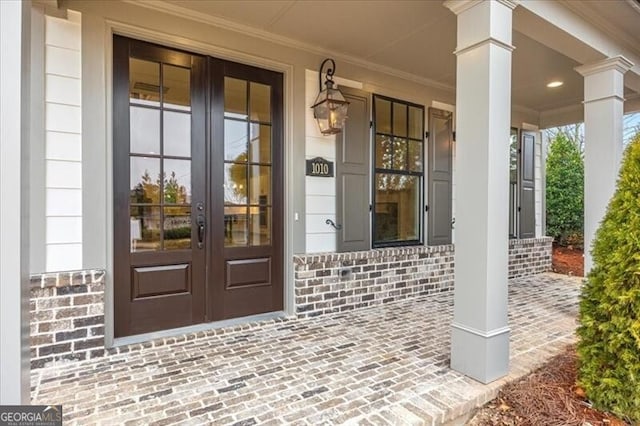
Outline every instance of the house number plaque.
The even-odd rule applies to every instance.
[[[317,157],[306,161],[306,176],[327,177],[334,177],[334,163],[320,157]]]

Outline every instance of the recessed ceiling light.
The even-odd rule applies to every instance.
[[[562,86],[564,83],[561,81],[553,81],[549,83],[548,82],[547,87],[552,88],[556,88]]]

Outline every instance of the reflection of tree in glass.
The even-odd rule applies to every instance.
[[[247,193],[247,187],[246,182],[247,178],[246,174],[247,170],[247,153],[243,152],[234,159],[234,164],[230,165],[229,176],[230,182],[232,183],[230,188],[225,188],[227,197],[224,197],[228,200],[234,200],[235,203],[240,204],[246,203]]]
[[[141,181],[136,185],[132,191],[131,201],[135,203],[146,204],[159,204],[160,198],[160,182],[158,178],[154,183],[148,170],[145,170],[141,178]]]
[[[158,177],[154,182],[151,177],[149,171],[145,170],[140,181],[131,192],[131,200],[133,203],[146,204],[160,204],[160,180]],[[187,188],[179,183],[174,170],[172,171],[171,176],[167,179],[165,174],[164,183],[164,199],[167,204],[184,204],[188,203],[187,196]]]
[[[187,191],[185,186],[179,184],[178,180],[177,180],[175,171],[172,171],[169,179],[164,178],[164,195],[165,203],[176,204],[183,204],[187,203]]]

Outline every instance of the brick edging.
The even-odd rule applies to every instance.
[[[431,254],[445,252],[454,252],[454,247],[453,243],[448,245],[432,246],[419,245],[421,246],[411,246],[379,248],[361,251],[336,253],[334,252],[303,254],[294,255],[294,264],[301,265],[312,263],[343,261],[366,259],[368,260],[396,256],[405,256],[417,254]]]
[[[81,270],[58,272],[32,274],[30,277],[30,288],[39,288],[62,287],[100,283],[104,281],[105,274],[105,270],[99,269],[92,269],[88,270]]]
[[[549,243],[549,244],[553,242],[553,237],[544,236],[546,237],[542,237],[523,239],[509,239],[509,248],[520,246],[524,246],[534,244],[545,244]]]

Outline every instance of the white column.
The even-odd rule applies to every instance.
[[[29,142],[29,103],[30,19],[31,3],[27,1],[0,1],[0,293],[0,405],[28,404],[30,399],[29,364],[30,359],[29,344],[29,282],[28,278],[29,240],[29,219],[28,214],[29,192],[28,184]]]
[[[623,139],[624,73],[634,65],[622,56],[606,59],[596,63],[584,65],[575,69],[584,76],[585,169],[584,188],[584,230],[585,274],[592,269],[591,245],[611,197],[614,193],[623,149]]]
[[[509,365],[508,288],[508,176],[511,102],[512,10],[516,4],[507,0],[449,0],[444,4],[457,15],[457,76],[456,99],[457,116],[456,141],[456,227],[454,316],[451,339],[451,368],[484,383],[488,383],[507,374]]]

